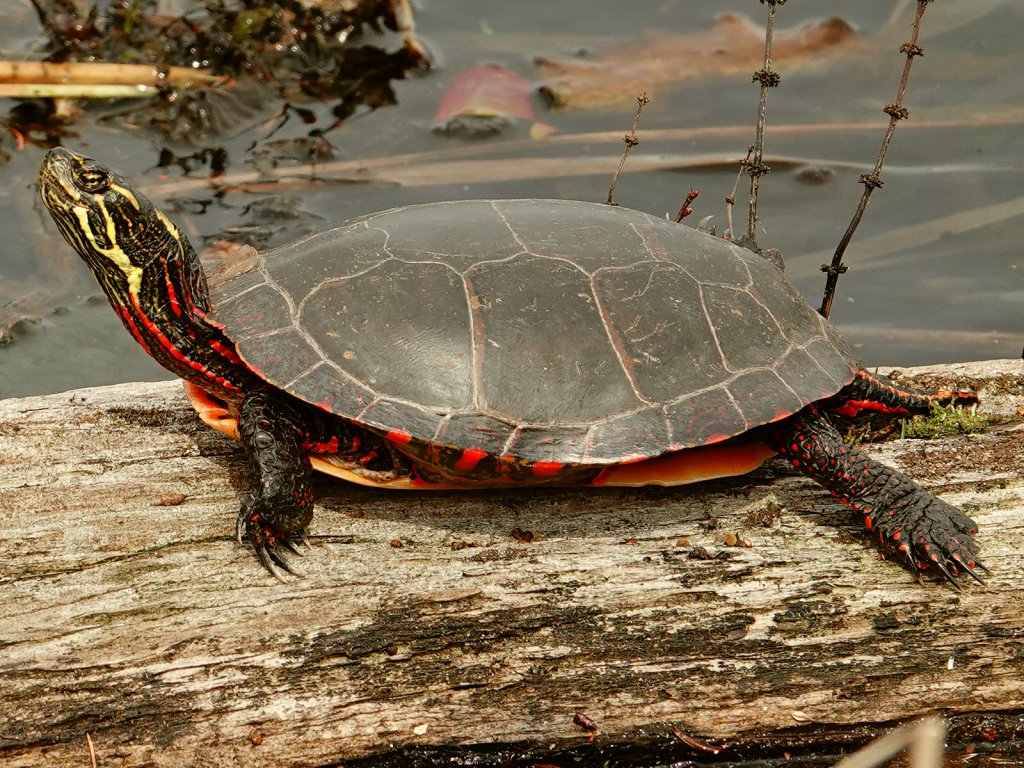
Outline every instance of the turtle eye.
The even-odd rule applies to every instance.
[[[105,169],[100,166],[92,164],[80,165],[75,171],[75,184],[83,191],[91,194],[107,192],[111,185],[111,178],[109,173]]]

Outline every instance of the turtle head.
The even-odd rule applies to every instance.
[[[40,197],[64,237],[92,269],[108,297],[115,306],[142,302],[150,305],[146,310],[158,312],[171,305],[194,304],[206,309],[206,286],[198,259],[191,245],[172,222],[122,177],[94,160],[59,147],[48,152],[41,166],[39,178]]]

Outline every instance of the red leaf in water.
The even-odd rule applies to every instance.
[[[438,130],[448,133],[480,137],[497,133],[518,121],[534,122],[533,106],[531,98],[534,87],[532,83],[521,75],[495,64],[485,64],[463,71],[456,76],[441,100],[435,113]],[[538,128],[544,127],[536,123],[531,130],[531,135],[536,135]]]

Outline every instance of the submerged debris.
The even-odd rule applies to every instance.
[[[412,23],[406,0],[360,0],[356,2],[309,4],[293,0],[195,0],[184,13],[164,14],[159,0],[91,0],[87,6],[74,0],[33,0],[49,40],[48,62],[114,62],[127,65],[147,64],[166,74],[173,68],[184,68],[218,77],[215,87],[195,87],[203,83],[165,82],[144,108],[131,107],[130,122],[157,131],[173,141],[193,141],[237,128],[240,114],[251,113],[270,99],[292,101],[337,101],[331,112],[335,123],[351,115],[359,106],[378,107],[395,103],[391,80],[404,78],[410,70],[427,67],[427,58],[413,36]],[[397,50],[389,50],[361,41],[361,32],[367,28],[382,35],[386,29],[403,34]]]

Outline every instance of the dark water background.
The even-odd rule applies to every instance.
[[[906,364],[1020,356],[1024,337],[1024,273],[1019,228],[1024,212],[1024,84],[1020,36],[1024,26],[1024,5],[1008,0],[930,4],[924,26],[925,57],[916,62],[906,99],[912,117],[898,129],[887,170],[847,259],[852,270],[841,279],[832,318],[868,364]],[[433,71],[397,84],[399,106],[360,114],[326,135],[340,161],[414,154],[391,178],[384,167],[377,183],[300,186],[215,196],[203,182],[204,170],[189,178],[179,169],[157,170],[160,138],[125,130],[119,121],[90,111],[67,144],[119,169],[153,195],[200,247],[210,238],[260,222],[260,205],[287,197],[296,217],[281,227],[280,240],[375,210],[417,202],[476,197],[557,197],[602,201],[633,109],[550,112],[535,98],[537,118],[556,127],[558,140],[528,141],[525,123],[491,140],[471,142],[432,133],[434,109],[456,73],[483,62],[495,62],[531,78],[533,56],[604,50],[655,31],[683,33],[708,29],[722,11],[739,11],[761,21],[765,7],[755,0],[663,0],[635,3],[581,0],[507,2],[503,0],[423,0],[416,11],[420,35],[437,59]],[[767,155],[790,158],[763,181],[760,242],[783,250],[789,274],[811,304],[818,306],[824,282],[818,266],[830,256],[862,192],[856,178],[872,165],[887,120],[880,107],[894,98],[903,59],[896,49],[908,37],[914,2],[894,21],[892,0],[796,0],[779,9],[779,27],[835,14],[856,25],[869,44],[862,54],[832,62],[810,60],[778,67],[784,83],[769,96]],[[54,392],[82,386],[170,377],[135,346],[107,306],[86,267],[70,252],[35,198],[35,176],[44,150],[29,146],[0,168],[0,309],[36,318],[18,325],[12,342],[0,347],[0,397]],[[721,213],[735,176],[735,165],[717,161],[693,168],[688,157],[741,157],[752,140],[757,91],[747,75],[688,77],[681,71],[679,88],[658,90],[642,118],[636,168],[651,157],[660,170],[628,172],[619,182],[616,198],[624,205],[656,213],[675,211],[689,187],[700,189],[695,218]],[[228,149],[233,173],[247,169],[246,149],[264,137],[276,105],[266,105],[214,142]],[[0,31],[0,48],[26,52],[42,38],[33,11],[19,1]],[[302,137],[310,128],[293,119],[275,138]],[[589,159],[600,172],[565,175],[565,169]],[[806,169],[826,171],[824,183],[808,183]],[[675,138],[644,138],[655,130],[675,130]],[[788,126],[810,126],[772,134],[771,126]],[[565,167],[552,178],[550,157]],[[508,157],[523,178],[511,178]],[[0,99],[3,112],[15,103]]]

